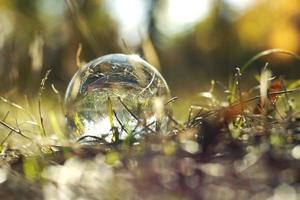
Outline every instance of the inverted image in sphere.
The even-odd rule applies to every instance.
[[[170,110],[165,104],[170,99],[170,92],[167,84],[159,72],[151,65],[137,55],[112,54],[100,57],[88,63],[80,69],[73,77],[68,86],[65,98],[67,124],[72,137],[77,139],[106,141],[110,143],[129,136],[136,138],[143,134],[150,132],[166,130],[168,122],[168,117]]]

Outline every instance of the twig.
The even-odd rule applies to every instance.
[[[10,112],[11,111],[7,111],[5,115],[2,120],[3,121],[5,122]]]
[[[12,135],[13,131],[10,131],[8,135],[4,138],[0,144],[0,146],[4,146],[3,145],[8,139],[11,135]]]
[[[31,119],[34,120],[35,120],[34,116],[28,111],[21,106],[1,96],[0,95],[0,100],[1,100],[5,103],[11,106],[23,111],[27,114],[28,114]]]
[[[238,95],[238,101],[241,101],[242,99],[241,88],[240,83],[240,79],[242,75],[241,72],[240,68],[237,67],[236,69],[235,78],[236,84]]]
[[[142,130],[139,132],[135,132],[134,135],[138,134],[139,133],[145,131],[143,130],[148,130],[152,132],[153,133],[157,133],[155,131],[150,128],[150,126],[151,126],[157,121],[154,121],[150,123],[149,124],[144,126]]]
[[[46,136],[46,133],[44,124],[44,120],[42,116],[41,102],[41,98],[43,90],[45,89],[45,85],[46,81],[47,80],[49,75],[51,71],[51,69],[47,71],[44,77],[41,82],[40,87],[39,95],[38,104],[38,108],[40,120],[42,131],[43,135]]]
[[[151,80],[148,85],[144,88],[143,89],[138,95],[140,95],[148,89],[152,84],[155,78],[155,73],[154,73]]]
[[[286,91],[280,90],[282,91],[271,92],[267,94],[268,96],[273,95],[278,95],[288,93],[296,92],[300,92],[300,88],[294,88],[296,89],[284,90]],[[241,106],[239,105],[244,104],[260,98],[261,98],[261,95],[256,95],[258,96],[255,96],[251,98],[235,103],[231,104],[230,107]]]
[[[44,125],[44,121],[42,116],[41,107],[41,102],[39,99],[38,103],[38,107],[40,119],[40,122],[42,130],[43,135],[46,136],[46,133]]]
[[[120,97],[118,97],[118,98],[122,105],[138,122],[140,122],[140,119],[127,107]]]
[[[168,114],[169,119],[176,124],[176,125],[180,127],[181,130],[182,128],[182,131],[185,127],[171,116],[171,115]]]
[[[172,97],[172,98],[168,100],[165,104],[166,105],[170,103],[179,99],[178,97]]]
[[[191,105],[189,109],[188,119],[187,122],[189,123],[191,121],[193,112],[195,110],[199,110],[198,114],[205,109],[201,106],[199,105]]]
[[[31,140],[32,139],[28,137],[23,134],[20,129],[16,129],[13,127],[4,122],[5,121],[0,120],[0,124],[1,124],[5,127],[18,134],[22,136],[27,139]]]
[[[113,112],[113,113],[117,121],[120,125],[121,127],[121,131],[123,131],[124,130],[128,135],[128,133],[124,126],[118,117],[116,112],[115,111],[114,109]]]
[[[0,145],[1,147],[3,145],[10,136],[12,133],[12,131],[10,131],[8,135],[4,138]],[[2,121],[5,122],[10,112],[11,111],[7,111],[7,112],[3,118]]]
[[[239,106],[242,104],[246,104],[254,100],[262,98],[261,97],[261,95],[258,95],[251,98],[238,102],[234,103],[228,106],[232,108],[234,107]],[[300,88],[294,88],[296,89],[292,89],[284,91],[279,91],[268,93],[268,96],[273,95],[278,95],[286,93],[290,93],[300,91]],[[199,117],[201,117],[201,119],[213,114],[215,114],[223,110],[225,108],[219,108],[221,109],[211,110],[213,111],[208,111]],[[196,118],[200,116],[196,116],[193,121],[190,122],[191,118],[188,122],[187,126],[193,126],[197,125],[197,121],[200,121],[196,119]]]
[[[298,60],[300,60],[300,56],[288,50],[282,49],[268,49],[270,50],[266,50],[261,52],[257,54],[245,63],[241,68],[241,73],[242,73],[255,61],[262,57],[275,53],[280,53],[289,55],[294,57]]]
[[[43,91],[45,88],[45,84],[51,71],[53,70],[50,69],[48,70],[47,71],[45,75],[40,84],[39,96],[41,96]]]
[[[61,110],[64,114],[65,113],[65,109],[63,105],[63,102],[61,96],[59,92],[55,87],[54,84],[51,84],[51,87],[54,93],[56,94],[58,102],[61,108]]]
[[[87,138],[92,138],[100,142],[106,141],[104,140],[100,137],[91,135],[86,135],[81,137],[77,140],[77,142],[81,142],[83,140]]]
[[[79,69],[81,66],[81,62],[80,58],[82,50],[82,45],[83,44],[79,43],[78,48],[76,54],[76,64]]]
[[[285,105],[286,109],[286,111],[290,112],[292,110],[292,106],[290,104],[288,93],[284,93],[285,97],[285,101],[286,101],[284,105]],[[280,79],[283,89],[283,91],[287,91],[287,88],[284,81],[282,77],[280,77]]]

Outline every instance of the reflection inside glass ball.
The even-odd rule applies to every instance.
[[[125,139],[130,136],[136,138],[145,133],[166,130],[168,122],[169,107],[164,104],[170,97],[170,93],[166,82],[156,69],[137,55],[111,54],[100,57],[88,63],[77,72],[72,79],[67,89],[65,100],[66,108],[67,124],[72,136],[81,141],[105,141],[110,143]]]

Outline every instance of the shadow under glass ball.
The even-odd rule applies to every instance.
[[[167,130],[168,116],[170,112],[170,107],[163,104],[170,98],[170,92],[168,86],[163,78],[156,69],[137,55],[111,54],[100,57],[88,63],[80,69],[73,77],[68,86],[65,99],[67,122],[71,137],[83,141],[96,141],[100,140],[111,143],[117,140],[123,140],[130,136],[136,138],[145,133],[157,130]]]

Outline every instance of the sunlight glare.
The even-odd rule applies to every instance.
[[[136,45],[140,42],[141,38],[140,37],[140,33],[144,33],[142,32],[147,28],[145,2],[138,0],[106,0],[106,4],[108,8],[111,12],[111,16],[120,26],[120,37],[130,44],[131,45]]]
[[[105,118],[97,123],[91,122],[87,120],[84,120],[84,122],[86,125],[86,129],[84,133],[85,136],[96,136],[100,137],[104,134],[106,134],[110,132],[111,128],[111,126],[109,122],[109,118],[107,117],[105,117]]]
[[[225,0],[231,7],[238,11],[244,12],[242,11],[244,11],[256,3],[256,1],[252,0]]]
[[[180,0],[168,0],[166,6],[165,11],[158,17],[162,17],[158,20],[159,26],[159,28],[164,32],[168,34],[174,34],[183,32],[190,28],[196,23],[201,20],[205,18],[209,13],[211,2],[212,1],[206,0],[188,0],[184,1]]]

